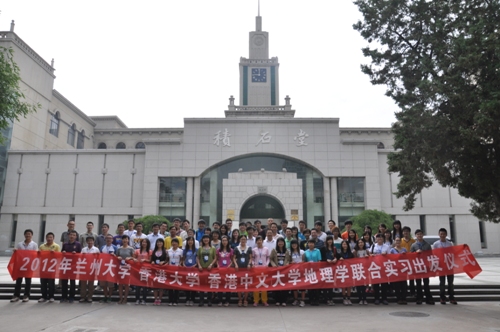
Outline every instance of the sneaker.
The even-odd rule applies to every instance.
[[[450,299],[450,303],[454,305],[457,305],[458,304],[456,300],[454,299]]]
[[[349,300],[351,299],[347,299],[347,302],[350,307],[352,304],[353,303]]]
[[[112,298],[110,296],[108,299],[107,297],[106,303],[111,303],[112,302]]]
[[[383,302],[383,305],[388,305],[389,304],[387,300],[383,300],[382,304]]]
[[[100,286],[96,286],[95,291],[102,291],[102,288]]]
[[[173,306],[177,306],[179,304],[177,303],[173,303]]]
[[[304,307],[305,306],[305,302],[304,301],[300,301],[299,307]]]
[[[440,301],[440,302],[442,305],[446,305],[446,299],[441,298]]]
[[[278,302],[277,301],[275,305],[277,306],[280,306],[280,303]]]
[[[359,302],[359,305],[363,305],[364,303],[363,299],[362,301],[361,299]]]
[[[208,307],[211,307],[212,305],[212,303],[210,302],[208,302]]]
[[[167,304],[169,305],[167,306],[172,306],[174,304],[171,302]]]
[[[22,302],[29,302],[29,297],[24,297],[22,300]]]
[[[377,305],[381,304],[380,303],[380,301],[379,300],[375,300],[374,304]]]
[[[49,301],[51,303],[52,303],[56,300],[54,298],[50,298]]]
[[[87,303],[91,303],[89,304],[93,303],[93,300],[92,299],[87,299]]]
[[[292,304],[294,306],[298,305],[299,303],[299,301],[298,300],[294,300]]]
[[[265,302],[262,304],[266,307],[269,307],[269,304],[266,302]]]
[[[431,305],[435,305],[435,302],[433,300],[429,300],[425,302],[427,303],[425,304]]]
[[[343,299],[343,305],[347,306],[348,304],[347,299]]]
[[[138,305],[140,305],[141,301],[140,303],[140,300],[136,300],[135,304]]]
[[[142,300],[140,304],[142,305],[146,305],[146,301]]]
[[[107,297],[105,297],[98,302],[102,303],[106,303],[107,301]]]
[[[253,305],[254,307],[258,307],[258,303],[256,301]]]
[[[37,301],[40,303],[45,303],[47,300],[45,298],[41,298]]]
[[[223,305],[226,307],[229,307],[229,302],[227,302]]]
[[[85,298],[81,298],[79,301],[79,303],[81,303],[85,302]]]
[[[19,297],[14,296],[10,301],[11,302],[18,302],[20,300]]]
[[[286,307],[288,305],[286,303],[282,303],[282,307]]]

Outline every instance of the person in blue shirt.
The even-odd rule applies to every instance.
[[[202,238],[205,234],[205,230],[206,224],[205,220],[201,219],[198,222],[198,229],[195,233],[196,240],[200,242],[201,244],[201,240]]]
[[[316,241],[313,239],[309,239],[308,242],[308,250],[305,251],[304,256],[304,261],[307,262],[314,262],[312,263],[320,262],[322,258],[321,253],[319,249],[315,248]],[[316,289],[310,289],[309,292],[309,297],[311,306],[319,306],[319,297],[318,290]]]

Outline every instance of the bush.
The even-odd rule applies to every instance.
[[[375,235],[378,231],[378,225],[382,223],[386,225],[388,229],[392,230],[393,224],[394,221],[390,215],[382,211],[374,210],[365,210],[358,215],[349,219],[353,221],[353,228],[357,233],[360,237],[363,233],[365,225],[369,225],[372,229],[372,234]]]
[[[171,224],[169,220],[164,217],[160,215],[148,215],[138,218],[133,219],[136,223],[141,222],[143,225],[143,231],[146,235],[147,234],[151,231],[152,231],[152,225],[156,223],[160,224],[160,226],[163,222],[167,222],[169,229]],[[126,229],[128,229],[128,220],[126,220],[122,223],[124,224]]]

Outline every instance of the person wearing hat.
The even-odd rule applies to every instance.
[[[430,291],[429,282],[429,278],[424,278],[420,279],[415,279],[416,285],[417,295],[416,304],[422,304],[423,298],[423,293],[425,293],[426,300],[426,304],[433,305],[435,304]],[[423,231],[419,229],[415,230],[416,242],[411,245],[410,252],[415,253],[413,252],[420,253],[424,251],[432,250],[431,245],[423,239]],[[423,282],[423,290],[422,287],[422,280]]]
[[[205,230],[206,224],[205,220],[201,219],[198,222],[198,229],[195,233],[195,239],[201,243],[201,238],[202,240],[203,235],[205,235]]]

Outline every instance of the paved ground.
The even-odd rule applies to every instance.
[[[276,307],[240,308],[233,306],[228,308],[210,307],[190,307],[146,306],[107,304],[67,304],[51,303],[39,304],[35,301],[11,303],[7,301],[0,301],[0,331],[60,331],[83,332],[157,330],[164,330],[167,326],[176,331],[236,331],[240,332],[251,331],[271,332],[276,331],[328,331],[337,326],[339,330],[346,329],[353,331],[428,331],[489,331],[500,332],[500,303],[492,302],[465,302],[455,306],[438,304],[434,306],[410,304],[406,306],[391,304],[387,306],[378,306],[372,305],[347,307],[338,305],[334,307]],[[457,275],[455,284],[500,284],[500,258],[480,258],[479,261],[484,271],[473,280],[464,275]],[[0,257],[0,283],[11,281],[6,268],[8,257]]]

